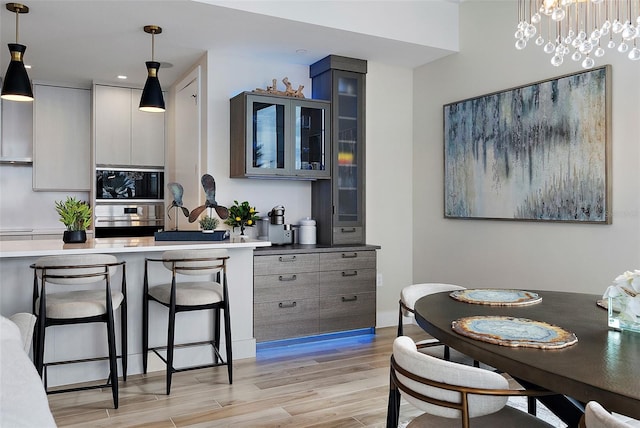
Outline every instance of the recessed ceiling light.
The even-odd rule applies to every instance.
[[[303,55],[307,53],[307,50],[305,49],[297,49],[296,52],[296,54]]]
[[[31,69],[31,65],[26,64],[24,65],[26,69]]]
[[[117,78],[120,79],[124,80],[128,78],[127,77],[126,75],[118,75]]]

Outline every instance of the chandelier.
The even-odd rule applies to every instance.
[[[581,62],[582,68],[589,69],[594,67],[596,59],[604,56],[606,51],[625,55],[632,61],[640,61],[640,0],[518,0],[518,21],[515,46],[518,50],[524,49],[530,41],[543,48],[544,52],[551,55],[551,64],[558,67],[568,58],[576,62]]]

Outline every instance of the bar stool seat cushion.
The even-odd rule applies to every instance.
[[[195,306],[211,304],[223,301],[223,288],[221,284],[211,281],[207,282],[200,281],[198,282],[181,282],[176,285],[176,305],[181,306]],[[149,293],[152,297],[161,302],[168,305],[170,304],[171,284],[164,284],[155,286],[149,288]]]
[[[465,287],[451,284],[437,283],[423,283],[419,284],[415,284],[404,287],[401,291],[401,300],[405,306],[413,310],[415,306],[416,301],[424,296],[439,292],[459,290],[465,289]],[[413,316],[414,315],[406,310],[403,310],[403,315],[407,317]]]
[[[104,290],[82,290],[76,291],[53,293],[47,294],[46,301],[46,313],[48,318],[59,319],[65,319],[86,318],[105,314],[107,309],[105,299],[105,294]],[[114,311],[119,308],[124,299],[124,295],[119,291],[113,290],[111,294],[112,296],[112,303]],[[39,314],[39,297],[36,301],[36,315]]]

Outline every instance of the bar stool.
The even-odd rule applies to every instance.
[[[225,249],[214,249],[210,250],[176,250],[164,252],[161,259],[145,258],[143,301],[143,372],[147,374],[148,352],[152,350],[166,365],[166,395],[170,394],[172,374],[183,371],[226,365],[228,370],[229,383],[232,384],[232,355],[231,332],[226,270],[226,262],[229,257]],[[177,312],[213,310],[213,340],[206,341],[175,344],[175,321]],[[149,301],[154,301],[169,309],[167,341],[166,346],[149,347]],[[212,345],[214,353],[214,361],[210,364],[179,368],[173,367],[174,347],[202,346],[207,344]],[[171,282],[149,287],[149,264],[159,262],[167,269],[171,271]],[[220,309],[224,312],[226,355],[226,363],[219,352],[220,342]],[[193,281],[177,282],[178,275],[195,275],[209,277],[208,279],[198,279]],[[157,351],[166,349],[166,358]]]
[[[118,383],[117,358],[121,358],[123,378],[126,382],[127,364],[127,326],[125,261],[119,262],[115,256],[102,254],[49,256],[40,258],[30,267],[34,269],[33,300],[33,312],[37,317],[34,335],[34,363],[39,374],[44,380],[44,387],[48,394],[111,387],[114,407],[118,409]],[[104,322],[107,328],[108,357],[103,357],[64,361],[44,362],[46,327]],[[47,387],[47,366],[95,361],[109,359],[110,374],[105,384],[49,391]],[[121,356],[117,355],[115,335],[114,311],[120,308],[121,337]],[[111,288],[111,279],[118,269],[122,265],[122,279],[120,291]]]

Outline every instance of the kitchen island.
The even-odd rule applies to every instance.
[[[111,254],[126,262],[128,318],[128,374],[142,373],[141,342],[142,320],[142,294],[145,257],[158,257],[166,250],[186,249],[223,248],[229,250],[228,275],[229,293],[234,359],[255,357],[256,343],[253,334],[253,249],[270,246],[270,242],[233,236],[223,241],[155,241],[153,237],[127,238],[105,238],[89,239],[83,244],[65,244],[60,240],[0,241],[0,314],[7,317],[18,312],[31,312],[32,300],[33,270],[29,267],[39,257],[50,255],[102,253]],[[91,324],[48,328],[47,334],[46,353],[48,360],[63,360],[81,358],[90,358],[107,354],[106,344],[102,337],[105,333],[102,325]],[[49,367],[49,386],[106,378],[108,373],[107,362],[100,362]],[[212,324],[210,311],[181,313],[177,322],[177,342],[206,340],[211,337]],[[166,344],[167,313],[166,309],[153,304],[150,308],[150,345]],[[210,347],[184,349],[176,352],[175,366],[198,364],[211,360]],[[150,273],[150,285],[170,280],[170,272],[158,264]],[[150,354],[149,371],[164,370],[164,365],[155,355]]]

